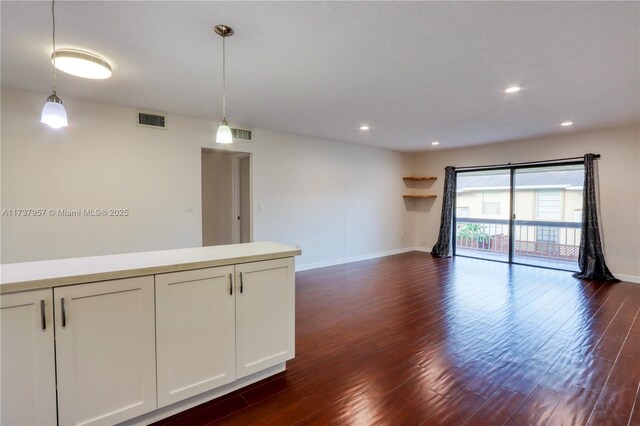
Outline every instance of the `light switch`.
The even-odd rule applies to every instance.
[[[259,211],[263,211],[264,210],[264,206],[262,202],[258,202],[257,204],[257,208]]]
[[[186,202],[185,205],[185,211],[188,212],[193,212],[193,210],[192,203]]]

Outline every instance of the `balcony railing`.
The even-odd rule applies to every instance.
[[[547,259],[575,263],[578,257],[580,240],[581,224],[577,222],[538,221],[528,220],[514,220],[514,256],[521,256],[542,259]],[[464,252],[468,251],[501,254],[509,254],[510,227],[508,220],[490,219],[457,218],[455,234],[456,238],[456,249]]]

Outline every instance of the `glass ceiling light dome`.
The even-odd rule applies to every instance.
[[[51,58],[52,62],[57,69],[66,73],[83,78],[94,79],[106,79],[112,76],[112,68],[105,60],[96,55],[83,51],[68,49],[61,49],[55,51]]]

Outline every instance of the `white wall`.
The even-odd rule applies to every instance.
[[[202,244],[201,209],[201,146],[252,152],[254,241],[269,240],[292,245],[300,244],[304,253],[296,262],[306,267],[363,257],[376,253],[398,250],[414,245],[412,212],[407,212],[401,196],[404,190],[401,177],[412,169],[411,156],[380,149],[258,130],[251,143],[237,143],[229,148],[214,144],[215,122],[169,115],[167,131],[135,126],[135,111],[129,108],[81,101],[63,97],[70,121],[69,128],[54,131],[39,123],[40,110],[47,94],[2,88],[1,151],[1,204],[3,209],[30,208],[129,208],[130,216],[123,217],[1,217],[1,263],[197,246]],[[187,212],[184,204],[191,204],[193,211]],[[256,210],[257,203],[263,203],[264,210]]]
[[[429,250],[436,241],[440,215],[444,167],[528,161],[583,155],[586,151],[600,153],[599,168],[605,250],[609,267],[623,279],[640,279],[640,128],[634,126],[453,150],[432,150],[419,154],[403,154],[379,149],[255,129],[253,142],[223,146],[213,143],[215,122],[169,115],[167,131],[136,127],[134,109],[64,98],[71,126],[56,132],[38,122],[45,94],[3,88],[1,130],[1,208],[31,208],[129,208],[129,217],[1,217],[1,263],[196,246],[202,245],[201,196],[201,147],[252,152],[254,241],[269,240],[303,247],[303,256],[297,260],[302,267],[323,265],[416,246]],[[440,178],[425,191],[439,194],[435,201],[409,201],[405,206],[401,194],[407,191],[401,177],[410,173],[436,175]],[[188,213],[185,205],[190,203],[193,211]]]
[[[435,175],[439,178],[431,189],[439,196],[427,211],[415,212],[416,244],[421,248],[430,250],[437,240],[442,199],[444,166],[450,165],[458,167],[491,164],[522,162],[581,156],[589,152],[601,154],[601,159],[597,160],[600,181],[601,227],[603,231],[605,253],[608,266],[618,278],[640,282],[640,126],[624,127],[587,132],[574,132],[568,131],[566,135],[517,141],[455,150],[433,150],[416,155],[414,169],[417,174]]]

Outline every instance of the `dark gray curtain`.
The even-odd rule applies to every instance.
[[[438,240],[436,244],[432,249],[431,254],[438,257],[451,257],[453,214],[453,208],[455,193],[455,167],[451,166],[445,167],[445,176],[441,217],[441,221]]]
[[[603,253],[598,219],[597,215],[596,190],[594,166],[595,154],[590,153],[585,155],[584,160],[585,175],[584,176],[583,199],[583,213],[581,229],[581,238],[578,261],[580,272],[575,274],[574,277],[582,279],[609,281],[619,281],[611,273],[606,265]]]

